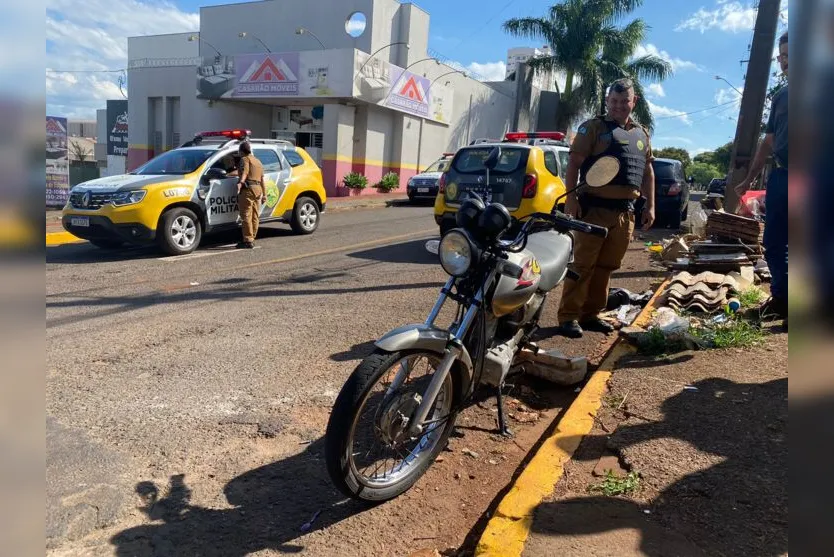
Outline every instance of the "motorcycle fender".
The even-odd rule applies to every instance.
[[[408,350],[428,350],[442,356],[445,352],[451,338],[450,332],[441,329],[423,324],[413,324],[399,327],[387,333],[375,342],[375,346],[383,350],[390,352]],[[473,374],[473,366],[471,358],[465,347],[458,343],[460,351],[458,361],[461,365],[457,366],[463,373],[464,394],[468,392],[472,382]]]

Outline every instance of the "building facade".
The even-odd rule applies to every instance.
[[[200,9],[200,28],[169,35],[128,38],[128,170],[208,129],[249,128],[255,137],[289,139],[308,151],[321,166],[328,195],[348,195],[340,180],[351,171],[360,172],[374,185],[387,172],[397,172],[403,189],[408,179],[442,155],[481,137],[500,138],[510,129],[520,105],[529,111],[536,91],[520,100],[514,83],[482,83],[428,55],[429,14],[414,4],[390,0],[265,0],[256,2],[206,7]]]
[[[510,78],[517,70],[520,64],[524,64],[531,59],[543,56],[549,56],[553,53],[547,44],[540,48],[524,47],[519,47],[508,49],[507,53],[506,68],[506,74],[505,78]],[[536,72],[533,76],[533,85],[540,90],[547,91],[553,90],[554,86],[552,72]]]

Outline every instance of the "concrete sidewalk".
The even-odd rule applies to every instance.
[[[690,352],[660,359],[634,355],[623,355],[597,400],[599,410],[585,408],[574,419],[592,419],[595,425],[589,435],[571,436],[568,413],[539,451],[576,449],[549,496],[544,498],[516,527],[524,537],[513,547],[512,531],[504,544],[496,539],[489,545],[480,544],[478,555],[571,556],[603,555],[680,556],[735,555],[779,556],[788,554],[787,460],[788,334],[775,328],[761,347]],[[639,478],[635,491],[614,497],[601,491],[608,469],[623,480],[630,472]],[[609,488],[624,484],[619,480],[607,483]]]

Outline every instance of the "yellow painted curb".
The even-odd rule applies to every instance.
[[[607,383],[618,360],[634,350],[630,345],[618,338],[596,372],[591,377],[556,426],[550,437],[545,440],[501,501],[485,529],[475,550],[475,556],[506,557],[520,557],[529,534],[535,510],[547,496],[551,494],[562,475],[564,466],[571,458],[583,439],[593,428],[595,416],[601,405],[601,398],[607,387]],[[635,325],[644,326],[651,317],[655,304],[668,283],[668,279],[658,289],[635,321]]]
[[[59,246],[64,244],[84,242],[87,241],[73,235],[68,232],[56,232],[52,233],[46,233],[46,246],[52,247]]]

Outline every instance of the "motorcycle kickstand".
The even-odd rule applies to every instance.
[[[506,437],[512,437],[512,433],[506,425],[506,421],[504,413],[503,399],[502,394],[502,386],[497,386],[497,399],[498,421],[499,435]]]

